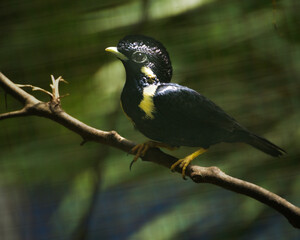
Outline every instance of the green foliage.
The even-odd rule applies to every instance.
[[[61,94],[71,94],[62,99],[62,106],[68,113],[94,127],[105,130],[116,130],[125,137],[138,142],[146,139],[135,131],[120,109],[119,96],[125,79],[123,65],[103,50],[107,47],[115,45],[124,35],[135,33],[150,35],[164,43],[169,51],[174,69],[173,81],[191,87],[210,98],[250,129],[287,150],[288,155],[281,159],[273,159],[248,146],[240,144],[221,144],[212,148],[194,163],[206,166],[216,165],[229,174],[252,182],[280,194],[300,206],[299,184],[300,98],[300,58],[299,3],[289,0],[277,1],[275,12],[272,0],[241,1],[201,0],[159,0],[65,1],[6,1],[1,2],[0,64],[2,72],[16,83],[30,84],[49,89],[50,75],[61,76],[70,83],[61,85]],[[49,215],[50,221],[45,225],[53,239],[67,239],[88,207],[95,182],[91,180],[95,174],[100,177],[99,199],[93,213],[91,239],[127,238],[132,239],[187,239],[196,238],[223,239],[262,238],[280,228],[280,236],[288,239],[299,235],[284,219],[272,210],[253,200],[209,185],[198,185],[182,181],[179,175],[151,163],[137,162],[130,173],[129,164],[132,158],[123,152],[93,143],[80,146],[80,137],[54,122],[36,116],[0,121],[0,180],[1,186],[14,189],[22,194],[21,202],[40,198],[40,189],[49,189],[49,202],[57,206]],[[8,96],[5,104],[4,92],[0,88],[0,113],[20,108],[20,104]],[[180,156],[191,151],[185,148],[171,153]],[[47,102],[49,96],[34,92],[35,96]],[[107,210],[117,223],[109,221],[105,216]],[[43,209],[47,209],[42,200],[38,200]],[[159,208],[150,214],[148,209]],[[30,217],[35,218],[34,212],[29,212]]]

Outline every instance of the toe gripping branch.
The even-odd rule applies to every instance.
[[[174,150],[178,148],[177,147],[173,147],[166,144],[152,141],[148,141],[146,142],[141,144],[137,144],[136,146],[131,149],[130,153],[135,155],[134,159],[131,162],[129,167],[131,171],[131,169],[133,165],[138,159],[139,158],[145,156],[146,152],[151,148],[156,148],[160,147],[165,148],[170,150]]]
[[[191,163],[192,159],[193,160],[200,155],[206,152],[207,150],[208,149],[201,148],[200,149],[189,155],[182,159],[180,159],[173,164],[170,169],[172,170],[170,171],[175,171],[175,169],[179,164],[179,166],[182,170],[182,177],[185,181],[186,179],[185,174],[187,166]]]
[[[130,153],[135,155],[134,159],[131,162],[129,167],[131,171],[131,169],[133,165],[138,159],[139,158],[145,156],[146,152],[151,148],[159,147],[166,148],[170,150],[174,150],[178,147],[173,147],[162,143],[151,141],[147,141],[147,142],[140,144],[138,144],[131,149]],[[187,166],[191,163],[190,162],[200,155],[206,152],[208,150],[203,148],[202,148],[198,149],[198,150],[182,159],[180,159],[173,164],[170,169],[175,172],[175,169],[178,165],[182,170],[182,178],[186,180],[185,174]]]

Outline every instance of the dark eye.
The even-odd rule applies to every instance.
[[[132,60],[137,63],[142,63],[146,61],[147,59],[147,58],[146,54],[142,52],[137,51],[133,53],[132,56]]]

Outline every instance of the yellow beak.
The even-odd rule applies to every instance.
[[[107,47],[105,50],[105,51],[113,53],[115,56],[122,60],[127,61],[128,59],[125,55],[118,51],[117,47]]]

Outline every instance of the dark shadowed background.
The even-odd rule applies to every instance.
[[[214,101],[252,131],[264,136],[285,149],[289,154],[280,159],[275,159],[244,144],[219,144],[193,162],[203,166],[217,166],[230,175],[255,183],[282,196],[294,204],[300,206],[300,45],[300,2],[295,0],[255,0],[249,1],[227,0],[112,0],[108,1],[26,0],[0,1],[0,70],[15,83],[30,84],[49,89],[50,73],[57,77],[62,75],[70,84],[61,84],[61,94],[71,94],[62,99],[62,106],[69,114],[94,127],[104,130],[116,130],[123,136],[136,142],[145,141],[144,137],[133,128],[120,109],[119,98],[125,78],[122,64],[103,50],[107,47],[116,45],[119,39],[128,34],[138,33],[151,36],[163,42],[170,54],[174,69],[173,81],[197,90]],[[152,163],[139,161],[130,172],[128,166],[133,157],[118,150],[90,142],[80,147],[80,137],[54,122],[36,117],[26,117],[0,121],[0,238],[6,240],[138,239],[207,239],[211,240],[224,239],[300,239],[300,232],[292,227],[282,215],[256,201],[209,184],[196,185],[191,180],[183,181],[179,175]],[[15,110],[22,106],[0,89],[0,112]],[[47,102],[50,97],[40,92],[33,92],[34,96]],[[172,153],[179,157],[192,150],[184,148]]]

